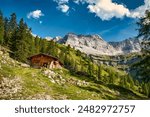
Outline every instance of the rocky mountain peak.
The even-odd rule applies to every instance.
[[[63,43],[67,45],[69,45],[87,54],[113,54],[113,51],[111,51],[115,49],[105,41],[98,35],[77,35],[73,33],[68,33],[68,34],[63,37],[65,38],[62,38],[59,42],[59,43]]]
[[[58,42],[63,38],[61,36],[57,36],[53,38],[53,41]]]
[[[140,52],[141,50],[141,45],[140,47],[141,40],[136,38],[130,38],[123,41],[117,42],[106,42],[103,38],[98,35],[78,35],[74,33],[69,33],[62,38],[55,38],[56,42],[67,45],[69,45],[74,48],[79,50],[87,54],[98,55],[112,55],[125,54],[135,52]]]
[[[111,44],[115,49],[121,53],[125,53],[140,52],[141,50],[141,44],[140,44],[142,40],[137,38],[128,38],[130,39],[126,39],[122,41],[118,42],[112,42],[108,43]]]

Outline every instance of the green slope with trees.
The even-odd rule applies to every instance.
[[[143,40],[141,44],[142,46],[142,57],[141,55],[142,60],[132,65],[131,64],[131,69],[133,73],[132,76],[140,81],[140,83],[141,83],[144,90],[143,90],[145,94],[149,97],[150,97],[150,11],[147,10],[145,13],[145,16],[141,18],[140,19],[137,23],[139,27],[139,33],[138,37],[141,37]]]

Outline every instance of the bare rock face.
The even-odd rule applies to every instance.
[[[124,53],[124,54],[128,53],[139,52],[141,51],[141,44],[140,44],[142,40],[141,39],[133,38],[129,38],[131,39],[127,39],[123,41],[119,42],[112,42],[108,43],[111,44],[116,50],[117,51],[120,53]]]
[[[58,36],[54,38],[53,37],[53,41],[58,42],[63,38],[59,36]]]
[[[111,55],[115,54],[115,49],[105,41],[98,35],[78,35],[71,33],[70,33],[64,37],[61,41],[58,42],[60,43],[64,43],[66,45],[70,45],[70,46],[75,48],[76,49],[80,50],[80,51],[85,53],[88,54],[94,54],[99,55],[97,54]]]
[[[58,42],[57,40],[56,42],[67,45],[69,45],[74,48],[80,50],[80,51],[85,53],[89,55],[89,54],[98,55],[113,55],[124,54],[134,52],[139,52],[141,49],[140,44],[140,40],[136,39],[131,39],[125,40],[121,42],[111,42],[109,43],[105,41],[98,35],[77,35],[73,33],[69,33],[63,38],[59,38]]]

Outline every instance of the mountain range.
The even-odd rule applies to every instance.
[[[73,33],[69,33],[63,37],[57,37],[53,38],[54,41],[59,43],[62,44],[69,45],[74,48],[80,50],[80,51],[85,53],[89,55],[89,54],[96,55],[115,55],[126,54],[135,52],[139,52],[141,51],[141,47],[140,42],[141,44],[141,39],[135,38],[131,38],[118,42],[106,42],[103,38],[98,35],[77,35]]]

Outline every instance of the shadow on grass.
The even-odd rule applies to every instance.
[[[110,100],[114,100],[118,98],[115,96],[109,95],[108,92],[104,92],[99,89],[98,89],[95,87],[96,88],[92,87],[78,87],[80,88],[87,91],[94,92],[101,95],[97,96],[100,97],[104,99]]]
[[[147,99],[145,96],[145,98],[138,95],[132,91],[123,87],[111,84],[108,84],[107,87],[111,89],[113,89],[119,91],[121,96],[123,96],[127,99]]]
[[[92,92],[99,93],[103,93],[101,91],[93,87],[85,87],[77,86],[80,88],[84,90],[86,90]]]
[[[90,82],[94,82],[95,80],[95,78],[91,76],[86,73],[78,71],[79,72],[75,72],[71,71],[70,73],[71,75],[76,77],[81,80],[84,80]]]

